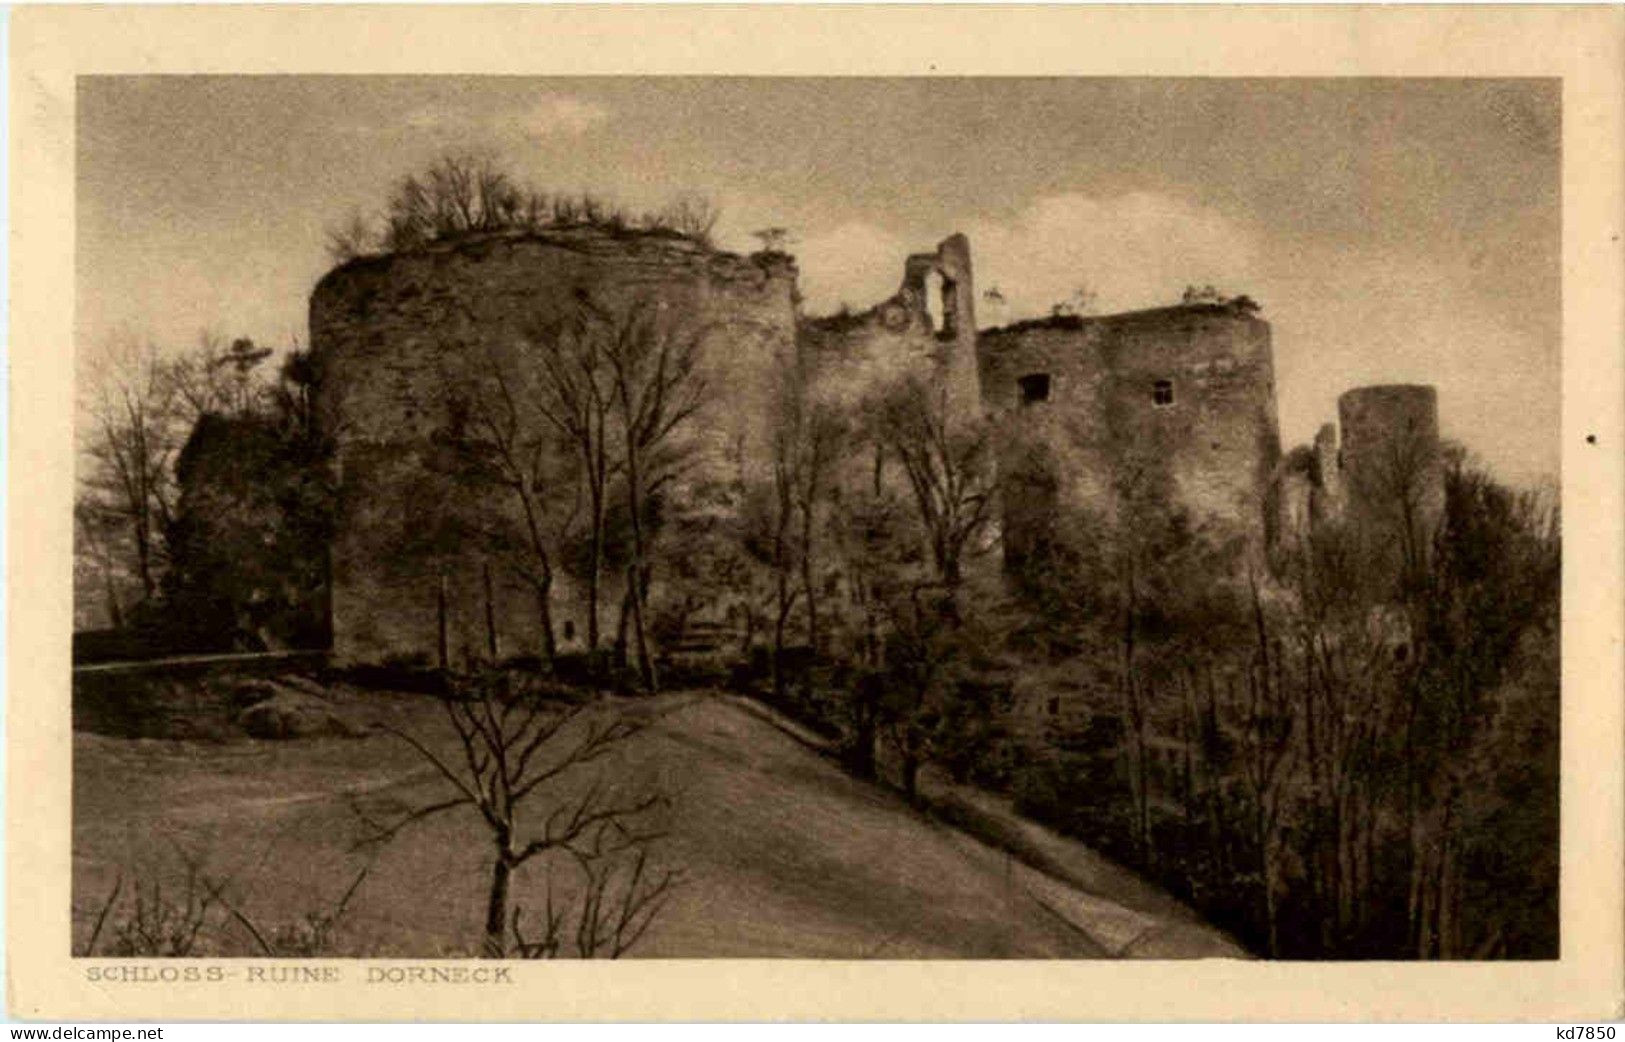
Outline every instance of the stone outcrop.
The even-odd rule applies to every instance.
[[[369,730],[350,721],[325,699],[304,691],[279,685],[270,695],[240,710],[234,722],[248,736],[264,740],[283,740],[323,736],[363,737]]]

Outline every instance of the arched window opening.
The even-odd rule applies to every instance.
[[[924,307],[930,319],[930,328],[933,333],[942,333],[946,327],[946,320],[943,291],[945,283],[941,274],[934,270],[927,273],[924,282]]]

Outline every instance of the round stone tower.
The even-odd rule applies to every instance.
[[[1340,470],[1348,519],[1372,535],[1373,546],[1385,542],[1419,562],[1431,541],[1431,534],[1443,511],[1444,495],[1436,388],[1427,385],[1401,384],[1360,387],[1342,394],[1338,403],[1341,434]]]
[[[459,429],[481,426],[462,388],[483,386],[494,395],[512,395],[521,410],[536,400],[546,341],[585,309],[610,317],[641,309],[700,343],[700,378],[711,394],[688,428],[703,442],[699,458],[737,468],[741,458],[763,449],[773,375],[795,350],[794,262],[784,254],[733,255],[675,235],[577,228],[537,233],[496,233],[469,237],[402,254],[359,258],[331,271],[317,284],[310,301],[310,341],[318,375],[321,418],[335,445],[339,492],[336,534],[331,548],[333,654],[341,662],[433,657],[443,645],[453,658],[486,650],[496,627],[503,656],[539,651],[539,611],[534,588],[505,575],[476,534],[517,508],[500,489],[470,490],[466,467],[453,455]],[[585,623],[561,575],[553,614],[565,646]],[[550,502],[568,505],[572,492],[543,490]],[[535,422],[527,438],[546,437],[545,423]]]

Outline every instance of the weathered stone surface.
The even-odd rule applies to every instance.
[[[313,679],[295,674],[284,674],[277,677],[275,682],[280,685],[318,698],[326,699],[330,697],[330,692],[324,685]]]
[[[1419,566],[1430,552],[1433,534],[1445,506],[1443,455],[1440,447],[1436,389],[1425,385],[1379,385],[1353,389],[1340,396],[1338,404],[1341,435],[1339,480],[1345,491],[1345,517],[1361,536],[1371,560],[1388,569]]]
[[[979,414],[981,396],[976,368],[977,346],[974,285],[969,241],[958,233],[943,241],[934,253],[913,254],[905,260],[902,284],[893,296],[864,311],[809,319],[802,323],[802,342],[817,372],[818,394],[852,404],[880,385],[906,374],[939,378],[945,381],[950,411],[969,418]],[[940,295],[939,318],[933,316],[931,294]]]
[[[222,416],[207,412],[198,419],[174,466],[180,494],[168,533],[169,559],[165,597],[172,609],[167,627],[176,652],[261,651],[322,647],[327,643],[326,562],[328,491],[313,441],[282,422],[265,416]]]
[[[1425,385],[1379,385],[1353,389],[1340,396],[1338,404],[1342,441],[1340,458],[1343,483],[1351,490],[1351,509],[1360,514],[1378,514],[1397,508],[1399,498],[1411,498],[1422,516],[1437,517],[1443,505],[1443,492],[1436,388]]]
[[[582,300],[608,313],[649,306],[683,324],[702,344],[701,374],[711,399],[689,426],[705,466],[737,468],[761,457],[773,375],[795,352],[794,262],[781,253],[736,256],[662,233],[622,233],[583,228],[544,233],[496,233],[404,254],[356,260],[327,274],[313,292],[310,310],[311,343],[320,381],[323,424],[336,440],[338,484],[337,530],[332,546],[333,653],[340,663],[437,655],[441,597],[447,605],[447,646],[457,662],[487,649],[487,613],[497,621],[502,655],[537,654],[542,648],[535,590],[502,570],[484,582],[489,561],[456,534],[511,515],[515,507],[489,491],[473,493],[441,458],[454,390],[498,367],[522,384],[538,379],[538,342]],[[552,597],[560,630],[585,631],[584,609],[562,574]],[[610,592],[600,602],[601,625],[611,633],[617,597]],[[604,589],[619,590],[612,576]]]
[[[1308,455],[1312,464],[1300,474],[1278,474],[1282,537],[1295,542],[1320,525],[1347,525],[1365,543],[1371,569],[1396,569],[1406,556],[1414,566],[1426,558],[1433,531],[1444,511],[1444,457],[1440,440],[1436,389],[1427,385],[1377,385],[1352,389],[1339,397],[1339,424],[1325,423],[1316,434],[1313,446],[1294,450]],[[1297,505],[1307,491],[1307,506]]]
[[[1263,545],[1273,527],[1272,480],[1280,454],[1269,325],[1243,309],[1228,305],[1198,304],[1098,317],[1065,316],[981,332],[979,350],[982,401],[1004,428],[1006,468],[1017,471],[1037,454],[1049,456],[1058,484],[1052,493],[1070,505],[1109,511],[1121,482],[1151,472],[1168,478],[1177,500],[1198,516],[1232,525]],[[1007,520],[1006,538],[1019,537],[1020,516]]]
[[[646,305],[699,332],[709,399],[691,426],[698,463],[691,479],[766,481],[776,385],[788,365],[805,365],[815,397],[852,407],[902,376],[928,376],[945,390],[952,417],[992,419],[999,431],[1005,551],[1015,553],[1065,506],[1109,515],[1127,483],[1152,481],[1199,522],[1243,535],[1254,549],[1332,519],[1369,514],[1379,465],[1405,439],[1433,448],[1421,485],[1420,515],[1433,518],[1442,499],[1437,466],[1437,404],[1431,387],[1365,388],[1343,396],[1343,445],[1328,424],[1310,447],[1283,459],[1277,422],[1271,331],[1249,302],[1196,303],[1100,317],[1061,316],[978,332],[970,245],[962,234],[906,259],[896,294],[863,312],[798,318],[794,260],[778,252],[739,257],[665,234],[573,229],[546,233],[493,233],[400,255],[358,259],[327,274],[311,296],[310,324],[323,424],[336,443],[338,506],[331,552],[333,653],[338,663],[436,659],[443,639],[452,665],[489,652],[494,628],[501,657],[542,652],[537,590],[500,565],[466,533],[516,523],[516,504],[490,489],[473,490],[447,453],[446,433],[457,421],[457,392],[494,367],[516,375],[520,397],[539,376],[539,344],[552,324],[585,300],[608,312]],[[587,629],[584,597],[561,568],[549,599],[562,650],[578,648]],[[600,630],[608,640],[619,603],[620,577],[606,572],[599,607]]]
[[[228,688],[226,698],[227,704],[235,710],[241,710],[253,705],[273,698],[282,690],[277,683],[267,679],[251,678],[232,683]]]

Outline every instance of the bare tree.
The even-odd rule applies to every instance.
[[[208,850],[191,848],[169,835],[171,858],[137,867],[123,866],[97,912],[86,940],[75,944],[76,956],[190,957],[238,953],[237,939],[228,928],[232,923],[253,945],[247,953],[269,957],[312,957],[336,954],[340,927],[372,866],[365,862],[335,901],[304,912],[295,920],[263,925],[250,916],[240,892],[247,888],[236,879],[249,863],[223,874],[210,868]],[[275,840],[255,863],[263,866]]]
[[[1197,304],[1215,304],[1222,303],[1226,298],[1211,283],[1199,286],[1193,284],[1186,286],[1181,296],[1181,303],[1186,305]]]
[[[586,641],[589,664],[596,673],[603,639],[601,624],[604,576],[619,548],[612,544],[618,516],[612,496],[623,495],[631,548],[622,624],[632,624],[646,681],[652,685],[654,666],[648,651],[645,597],[649,572],[650,505],[678,474],[683,456],[676,437],[699,406],[696,343],[656,326],[657,304],[642,300],[623,310],[598,305],[584,293],[562,310],[535,316],[524,329],[524,365],[514,365],[496,346],[469,347],[477,356],[473,377],[447,376],[452,438],[469,450],[460,462],[468,473],[485,476],[511,491],[523,521],[521,573],[537,592],[549,658],[556,652],[549,602],[560,555],[584,582],[586,597]],[[585,562],[562,544],[584,525]]]
[[[921,767],[951,749],[959,749],[975,714],[956,704],[961,692],[979,684],[972,667],[983,633],[961,602],[967,557],[982,549],[991,531],[995,476],[989,432],[983,423],[950,416],[942,387],[927,378],[903,378],[881,389],[862,411],[873,464],[864,489],[855,481],[829,490],[834,549],[843,562],[850,602],[861,609],[854,641],[859,667],[846,704],[854,736],[853,766],[862,773],[873,771],[872,740],[882,737],[897,754],[904,793],[915,799]],[[800,419],[791,504],[805,503],[812,517],[837,447],[845,441],[838,417],[809,409]]]
[[[490,155],[478,153],[446,153],[420,174],[410,174],[397,182],[388,201],[385,218],[384,245],[391,250],[407,250],[469,232],[487,231],[518,226],[527,213],[540,208],[533,202],[527,207],[527,196]]]
[[[113,925],[111,954],[118,957],[139,956],[185,958],[196,954],[213,909],[220,901],[221,884],[209,880],[197,859],[186,858],[184,875],[180,887],[172,886],[167,896],[160,879],[137,880],[131,887],[132,900],[129,912]],[[92,955],[98,939],[104,931],[109,912],[121,892],[122,874],[100,914],[83,954]]]
[[[1098,293],[1086,285],[1079,285],[1064,299],[1053,304],[1051,310],[1053,316],[1086,316],[1094,313],[1098,299]],[[1000,295],[999,302],[1004,301]]]
[[[621,452],[611,443],[615,433],[610,423],[613,379],[607,352],[616,331],[600,312],[583,299],[569,315],[535,322],[525,336],[539,366],[533,402],[536,412],[567,444],[578,460],[580,488],[585,495],[587,559],[583,571],[587,598],[586,639],[589,663],[596,669],[601,640],[600,611],[611,485],[622,467]]]
[[[164,363],[166,378],[170,381],[180,429],[188,433],[202,416],[211,414],[229,417],[241,417],[257,411],[265,405],[270,389],[259,366],[274,353],[272,349],[258,346],[250,338],[238,337],[228,343],[219,334],[206,330],[200,333],[196,348]]]
[[[837,407],[814,399],[804,362],[799,358],[780,367],[772,419],[772,482],[766,496],[759,539],[757,556],[771,567],[774,585],[772,681],[775,694],[784,694],[784,655],[790,621],[799,601],[805,618],[807,647],[816,655],[820,647],[819,610],[820,587],[818,537],[845,429]]]
[[[1464,914],[1464,870],[1475,845],[1480,855],[1498,845],[1492,826],[1497,812],[1485,812],[1487,782],[1499,781],[1509,767],[1492,760],[1497,722],[1518,692],[1508,683],[1521,664],[1543,645],[1555,654],[1561,567],[1558,518],[1555,506],[1536,492],[1516,492],[1500,484],[1475,465],[1457,455],[1444,474],[1445,507],[1411,611],[1412,667],[1403,677],[1408,735],[1415,760],[1408,772],[1411,833],[1411,939],[1418,957],[1452,958],[1469,953],[1483,943],[1472,936],[1484,915]],[[1554,726],[1556,705],[1552,703],[1547,727]],[[1555,817],[1555,802],[1544,810]]]
[[[296,341],[285,356],[275,383],[270,389],[272,411],[287,436],[295,442],[319,452],[326,432],[322,431],[317,414],[317,392],[319,373],[314,358],[308,350],[301,349]]]
[[[326,247],[329,259],[335,265],[342,264],[372,252],[379,246],[378,233],[365,215],[358,208],[341,224],[330,226],[326,232]]]
[[[618,234],[633,231],[676,233],[709,248],[720,211],[712,200],[697,194],[682,194],[664,207],[637,215],[608,199],[588,192],[569,194],[544,191],[527,184],[503,167],[494,153],[475,151],[446,151],[424,168],[403,176],[393,184],[381,212],[375,217],[357,211],[327,230],[327,252],[331,262],[338,265],[371,253],[409,251],[472,234],[506,231],[534,232],[548,229],[595,228]],[[783,229],[768,249],[783,245]]]
[[[802,590],[796,583],[797,561],[804,550],[794,538],[796,505],[795,496],[799,478],[797,471],[800,462],[796,444],[797,434],[789,418],[781,415],[774,427],[771,490],[768,499],[768,516],[767,561],[772,571],[774,587],[773,639],[771,659],[771,682],[775,696],[782,696],[785,690],[784,657],[788,624]]]
[[[660,792],[623,794],[601,774],[583,785],[583,769],[604,759],[644,727],[601,700],[568,702],[550,701],[533,681],[517,674],[489,671],[455,679],[442,704],[456,740],[455,752],[445,753],[440,742],[393,727],[387,728],[429,762],[450,786],[450,795],[381,823],[357,809],[371,830],[363,843],[384,843],[408,826],[447,811],[468,807],[477,812],[490,842],[492,866],[484,925],[484,955],[498,959],[508,954],[510,930],[523,949],[537,942],[523,940],[517,910],[509,911],[514,872],[535,859],[554,854],[565,855],[596,873],[605,860],[629,853],[636,855],[661,834],[657,816],[671,802]]]
[[[571,951],[577,958],[619,958],[639,942],[665,906],[682,879],[681,869],[651,869],[647,846],[639,846],[622,855],[619,851],[606,855],[599,853],[574,859],[581,894],[575,904],[573,926],[568,920],[572,909],[556,898],[550,872],[546,881],[541,935],[526,936],[523,908],[516,905],[511,919],[512,955],[525,959],[552,959]]]
[[[845,754],[849,767],[861,777],[872,778],[876,775],[875,746],[882,722],[891,600],[905,587],[919,554],[917,534],[912,527],[909,507],[886,485],[884,449],[871,443],[867,482],[839,483],[832,488],[829,533],[832,552],[844,582],[846,596],[831,606],[830,627],[843,638],[837,654],[844,658],[857,674],[841,704],[849,734]]]
[[[1348,468],[1351,498],[1365,508],[1358,520],[1368,553],[1386,573],[1382,578],[1397,581],[1400,596],[1408,596],[1422,580],[1443,499],[1442,478],[1444,467],[1440,446],[1434,434],[1409,422],[1388,431],[1379,446],[1361,458],[1359,464]],[[1398,561],[1391,563],[1381,560],[1392,555],[1397,550]]]
[[[761,242],[762,252],[769,253],[783,253],[786,247],[792,243],[793,237],[791,230],[785,227],[775,226],[756,230],[750,234]]]
[[[996,479],[989,426],[980,422],[959,422],[949,412],[945,391],[923,381],[910,379],[889,390],[878,405],[877,438],[887,454],[901,463],[936,574],[952,596],[962,582],[966,554],[977,548],[992,524]]]
[[[500,526],[485,525],[481,540],[498,551],[534,593],[540,620],[543,655],[551,667],[559,652],[551,601],[556,575],[555,548],[572,527],[580,511],[581,472],[561,457],[558,427],[539,394],[527,393],[526,383],[498,351],[487,348],[472,378],[449,386],[449,436],[458,450],[458,462],[465,479],[504,489],[516,507],[520,521],[517,535]],[[494,619],[488,619],[488,649],[493,660],[497,655]],[[489,576],[487,572],[487,611],[492,612]]]
[[[1258,856],[1269,955],[1278,956],[1280,951],[1277,902],[1279,857],[1278,852],[1284,789],[1295,748],[1296,706],[1286,683],[1282,650],[1271,636],[1256,581],[1250,583],[1257,641],[1257,650],[1245,677],[1244,698],[1238,714],[1240,718],[1241,774],[1247,787],[1253,814],[1253,840]]]
[[[721,210],[710,198],[699,194],[685,193],[672,201],[650,224],[667,227],[700,243],[709,245],[716,225],[721,215]]]
[[[885,689],[879,709],[883,733],[899,759],[904,796],[912,802],[918,798],[919,771],[932,756],[935,726],[943,714],[943,707],[958,656],[956,641],[962,631],[942,589],[934,584],[914,584],[906,592],[896,591],[883,602],[889,624],[885,645],[884,671]]]
[[[806,604],[807,646],[816,657],[822,648],[819,607],[822,585],[820,563],[822,559],[818,536],[824,525],[820,523],[822,512],[827,514],[828,501],[833,491],[834,470],[847,443],[848,426],[838,407],[814,402],[805,405],[799,428],[799,478],[794,487],[794,497],[801,524],[800,545],[801,582]]]
[[[164,557],[163,535],[173,516],[176,491],[170,466],[184,436],[177,423],[177,398],[170,368],[152,344],[128,340],[112,346],[94,362],[87,405],[90,433],[87,452],[91,466],[81,483],[82,494],[122,520],[134,551],[134,571],[148,600],[156,595]]]
[[[653,505],[682,474],[691,457],[681,437],[706,400],[707,385],[699,369],[702,343],[695,329],[664,319],[658,302],[638,302],[624,312],[599,316],[610,325],[603,353],[610,372],[610,416],[623,457],[623,477],[632,549],[627,570],[627,596],[642,683],[650,691],[658,689],[658,677],[648,635],[647,598],[652,563]]]
[[[77,603],[79,596],[87,596],[91,586],[99,586],[108,623],[112,629],[123,629],[125,617],[124,601],[119,589],[128,576],[121,559],[119,539],[122,520],[101,502],[81,491],[76,497],[74,508],[74,536],[76,585],[84,586],[76,594],[76,618],[83,606]]]

